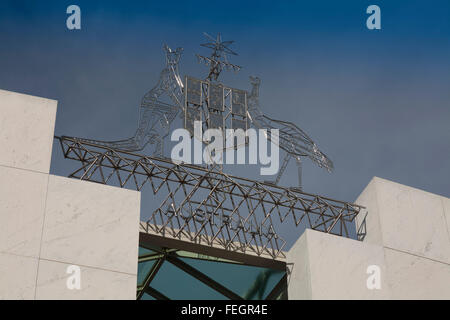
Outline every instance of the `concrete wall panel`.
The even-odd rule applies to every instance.
[[[109,186],[50,175],[41,254],[41,258],[56,261],[87,266],[132,274],[137,274],[138,239],[139,235],[140,196],[139,192]]]
[[[439,196],[420,190],[385,180],[380,179],[377,182],[377,192],[379,196],[379,211],[382,215],[381,218],[384,246],[391,248],[450,263],[450,243],[447,231],[442,202]]]
[[[80,289],[73,288],[69,289],[67,282],[70,277],[75,275],[73,273],[67,272],[70,265],[68,264],[44,260],[40,260],[36,292],[36,299],[61,300],[75,300],[73,299],[98,300],[106,299],[115,300],[131,300],[135,299],[137,277],[133,275],[88,267],[80,266]]]
[[[383,250],[380,246],[367,244],[354,240],[310,230],[307,231],[309,257],[311,274],[312,294],[312,299],[388,299],[390,294],[386,279],[386,269]],[[369,289],[367,286],[367,279],[371,276],[367,273],[368,267],[374,265],[380,268],[381,289]]]
[[[450,299],[450,265],[425,258],[385,248],[385,258],[388,269],[388,282],[391,289],[392,299]]]
[[[288,253],[288,262],[293,263],[294,272],[289,283],[289,299],[296,299],[309,298],[304,292],[310,291],[311,299],[388,299],[390,295],[386,277],[386,268],[382,246],[373,245],[354,240],[307,229],[302,236]],[[367,272],[368,266],[377,265],[380,270],[380,289],[368,289],[366,280],[371,276]],[[303,265],[307,263],[307,268]],[[309,278],[309,282],[305,279]]]
[[[361,195],[356,202],[366,206],[369,212],[366,225],[368,231],[365,241],[398,250],[440,261],[450,264],[450,243],[448,229],[448,219],[445,212],[444,205],[449,199],[417,189],[379,178],[375,177]],[[362,222],[359,218],[358,225]]]
[[[49,173],[53,140],[57,101],[3,90],[0,90],[0,144],[1,148],[0,159],[0,165],[42,172]]]
[[[35,293],[38,259],[34,258],[2,253],[0,253],[0,300],[29,300],[34,299]]]
[[[447,230],[448,236],[450,242],[450,200],[449,198],[441,197],[441,198],[443,205],[445,220],[446,224],[445,226]]]
[[[308,300],[312,299],[311,277],[309,261],[309,256],[306,232],[296,241],[296,242],[287,254],[288,282],[288,298],[291,300]]]
[[[82,181],[49,175],[57,101],[0,90],[0,277],[0,299],[33,299],[37,297],[43,299],[135,299],[138,250],[140,203],[140,193],[128,190]],[[82,268],[82,290],[76,293],[67,288],[66,281],[70,275],[65,273],[67,266],[73,264]],[[40,284],[36,290],[36,280]]]
[[[38,258],[44,217],[45,201],[48,179],[48,175],[40,173],[0,166],[0,252],[10,253]]]
[[[364,206],[370,210],[363,210],[356,218],[356,223],[358,227],[361,226],[364,228],[360,228],[364,233],[364,242],[381,245],[383,241],[382,242],[382,237],[380,221],[378,210],[378,202],[376,188],[376,182],[374,177],[357,199],[354,203],[360,204]]]

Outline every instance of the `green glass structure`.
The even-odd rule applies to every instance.
[[[250,264],[239,261],[230,260],[219,257],[178,249],[169,248],[141,243],[139,249],[139,255],[137,285],[137,300],[197,299],[206,300],[212,299],[216,300],[235,299],[258,300],[287,299],[287,283],[286,269],[281,267],[271,268],[264,266],[258,266],[257,263]]]

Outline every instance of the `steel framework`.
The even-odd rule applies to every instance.
[[[164,198],[157,208],[151,212],[145,226],[149,232],[176,239],[187,239],[192,242],[213,246],[219,246],[227,250],[242,252],[252,252],[258,255],[268,255],[274,259],[284,256],[283,250],[286,241],[276,233],[274,221],[280,224],[289,219],[296,225],[328,233],[349,237],[348,226],[363,207],[353,204],[299,191],[298,189],[286,188],[253,180],[228,175],[215,169],[192,165],[174,163],[169,159],[142,155],[70,137],[56,137],[59,141],[65,157],[80,162],[80,166],[69,177],[105,184],[110,184],[140,190],[146,185],[150,185],[154,195],[165,189]]]

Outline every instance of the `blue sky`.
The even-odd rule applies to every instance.
[[[204,42],[203,32],[214,34],[221,32],[225,40],[235,40],[232,48],[240,54],[231,61],[244,67],[240,73],[223,75],[224,82],[235,87],[249,89],[248,75],[258,75],[261,79],[261,107],[269,116],[294,122],[307,132],[333,161],[336,169],[332,175],[305,161],[304,186],[306,191],[353,202],[374,175],[450,197],[450,1],[361,1],[195,1],[1,1],[0,6],[0,88],[59,100],[55,134],[106,139],[118,139],[130,136],[135,132],[140,99],[156,82],[164,63],[162,44],[185,47],[180,67],[182,75],[206,76],[206,68],[197,63],[194,53],[208,54],[199,44]],[[82,15],[82,30],[70,31],[66,28],[66,7],[72,4],[80,5]],[[366,7],[375,3],[381,8],[382,30],[366,29]],[[66,176],[71,168],[55,144],[51,172]],[[257,168],[236,168],[235,173],[257,178]],[[296,185],[295,174],[287,174],[282,181],[282,185]],[[150,197],[144,197],[144,207],[151,206]],[[294,173],[295,167],[292,163],[287,170]],[[295,240],[296,234],[287,237]]]

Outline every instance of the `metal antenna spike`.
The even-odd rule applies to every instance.
[[[203,32],[204,36],[211,41],[199,45],[213,50],[210,57],[206,57],[198,55],[197,56],[205,61],[205,64],[209,65],[210,69],[207,77],[210,81],[217,80],[220,74],[223,69],[230,71],[231,70],[235,70],[239,71],[240,67],[232,64],[228,61],[227,54],[234,55],[238,54],[232,50],[228,46],[235,42],[233,40],[223,41],[220,33],[217,34],[216,38],[214,38],[207,33]]]
[[[224,46],[223,49],[223,51],[229,54],[235,55],[237,56],[238,54],[230,49]]]
[[[217,40],[211,36],[207,33],[205,32],[203,32],[204,36],[210,39],[210,40],[215,42]],[[219,34],[220,36],[220,33]]]

